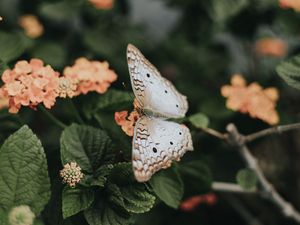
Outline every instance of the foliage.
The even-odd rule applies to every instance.
[[[258,83],[262,88],[275,87],[279,92],[279,99],[276,108],[282,124],[296,122],[299,118],[299,92],[290,88],[300,89],[299,26],[299,13],[292,9],[282,9],[276,0],[223,0],[201,1],[197,0],[115,1],[112,8],[98,9],[90,0],[65,0],[23,1],[0,0],[0,75],[7,69],[12,69],[18,61],[40,58],[62,76],[66,67],[73,64],[78,57],[109,62],[109,68],[115,71],[118,78],[106,92],[81,94],[71,99],[58,98],[50,111],[34,105],[22,107],[18,114],[9,114],[6,108],[0,109],[0,210],[0,224],[7,224],[7,217],[11,208],[21,205],[28,205],[36,216],[34,224],[57,225],[175,224],[244,224],[253,213],[260,212],[255,218],[262,224],[287,224],[286,220],[267,203],[256,198],[223,194],[217,194],[221,201],[215,206],[202,205],[189,212],[182,212],[180,206],[184,199],[212,192],[213,181],[237,182],[243,189],[254,189],[258,181],[253,171],[244,168],[243,162],[235,151],[222,142],[203,133],[206,128],[214,129],[224,133],[227,123],[234,123],[244,135],[270,126],[262,121],[228,109],[219,89],[228,83],[233,73],[241,73],[249,83]],[[133,109],[133,96],[126,60],[126,47],[129,42],[136,45],[167,79],[188,98],[189,110],[186,117],[178,120],[191,129],[194,151],[185,154],[181,161],[153,175],[149,182],[139,184],[134,178],[131,162],[132,141],[115,122],[114,112]],[[262,140],[249,145],[268,179],[292,204],[299,205],[300,201],[298,194],[299,172],[298,133],[292,133],[279,139]],[[67,164],[75,161],[84,175],[74,188],[62,183],[59,171]],[[28,36],[18,19],[25,14],[35,15],[44,28],[44,33],[36,38]],[[261,54],[256,44],[263,38],[280,39],[284,45],[277,54]],[[0,90],[0,108],[3,94]]]

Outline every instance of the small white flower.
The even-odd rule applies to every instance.
[[[32,225],[35,217],[35,215],[31,210],[29,206],[25,205],[21,205],[11,209],[10,213],[9,211],[8,220],[10,225]]]
[[[76,162],[72,162],[64,165],[64,168],[60,171],[60,175],[63,179],[63,182],[68,184],[71,187],[75,187],[78,182],[83,178],[83,174],[79,165],[78,166]]]

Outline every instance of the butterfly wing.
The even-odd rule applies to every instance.
[[[159,118],[155,118],[143,116],[136,122],[133,140],[132,162],[134,174],[138,182],[144,182],[149,180],[154,173],[162,168],[166,168],[170,166],[173,160],[179,161],[187,150],[193,151],[193,146],[190,131],[186,126],[178,124],[174,122],[166,121]]]
[[[184,117],[186,112],[188,108],[188,105],[186,97],[178,92],[171,82],[161,76],[157,69],[147,60],[137,48],[130,44],[129,44],[127,48],[127,58],[131,82],[133,89],[135,95],[141,108],[147,111],[148,110],[156,115],[171,118],[177,118]]]

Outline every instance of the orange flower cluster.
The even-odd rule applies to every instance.
[[[38,104],[43,103],[46,108],[51,108],[54,104],[57,97],[65,98],[70,97],[71,98],[82,93],[85,94],[90,91],[96,91],[100,93],[105,93],[112,81],[116,80],[117,76],[113,71],[108,69],[108,63],[106,62],[89,61],[84,58],[77,60],[73,67],[67,67],[65,70],[65,76],[60,76],[60,74],[52,69],[50,65],[44,66],[44,62],[38,59],[33,59],[28,62],[24,60],[17,62],[14,68],[12,69],[5,70],[2,77],[4,84],[0,89],[0,109],[8,105],[10,113],[17,113],[22,106],[28,106],[35,109]]]
[[[0,91],[0,110],[6,108],[8,108],[9,104],[8,98],[4,96],[4,92],[1,88]]]
[[[28,37],[35,38],[39,37],[44,33],[44,29],[43,25],[39,22],[38,18],[34,15],[24,15],[19,18],[19,25],[24,29],[25,33]]]
[[[115,120],[118,125],[121,126],[122,130],[129,136],[133,136],[134,132],[134,128],[135,124],[139,117],[139,113],[135,110],[131,112],[129,116],[128,115],[128,111],[125,111],[115,112]]]
[[[289,8],[293,9],[298,12],[300,12],[300,1],[298,0],[279,0],[279,6],[282,8]]]
[[[243,113],[249,113],[251,117],[260,119],[272,125],[279,123],[279,118],[278,114],[275,109],[277,100],[278,100],[279,96],[278,92],[276,88],[271,88],[263,89],[260,85],[256,83],[252,83],[248,86],[246,86],[246,82],[241,75],[234,75],[231,80],[231,85],[226,85],[221,88],[221,95],[227,98],[226,107],[235,111],[239,111]]]
[[[59,73],[53,70],[49,65],[45,66],[41,60],[33,59],[28,62],[24,60],[17,62],[13,70],[8,69],[3,72],[2,78],[4,85],[1,89],[3,96],[9,99],[9,112],[13,113],[17,113],[21,107],[21,105],[30,107],[35,108],[39,103],[43,103],[46,108],[50,108],[54,105],[57,95],[57,91],[59,83]]]
[[[82,94],[86,94],[91,91],[95,91],[99,93],[105,93],[110,86],[110,84],[116,80],[117,76],[114,71],[109,69],[109,65],[106,61],[102,62],[98,61],[90,61],[85,58],[80,58],[75,61],[75,64],[71,67],[66,67],[64,70],[64,77],[72,79],[78,81],[77,89],[76,91],[76,95]]]
[[[112,8],[114,4],[114,0],[89,0],[89,1],[95,8],[100,9],[110,9]]]
[[[265,38],[258,40],[255,44],[255,49],[258,55],[267,56],[282,57],[286,55],[287,53],[287,45],[283,40],[276,38]]]
[[[191,197],[187,199],[180,204],[180,209],[184,211],[192,211],[196,209],[200,204],[206,204],[211,206],[215,204],[216,204],[217,200],[217,196],[213,193],[209,193],[204,195],[199,195]]]

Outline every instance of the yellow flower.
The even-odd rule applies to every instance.
[[[77,80],[64,77],[60,77],[59,79],[59,83],[58,92],[59,96],[63,98],[66,98],[67,96],[71,98],[75,96],[78,82]]]

